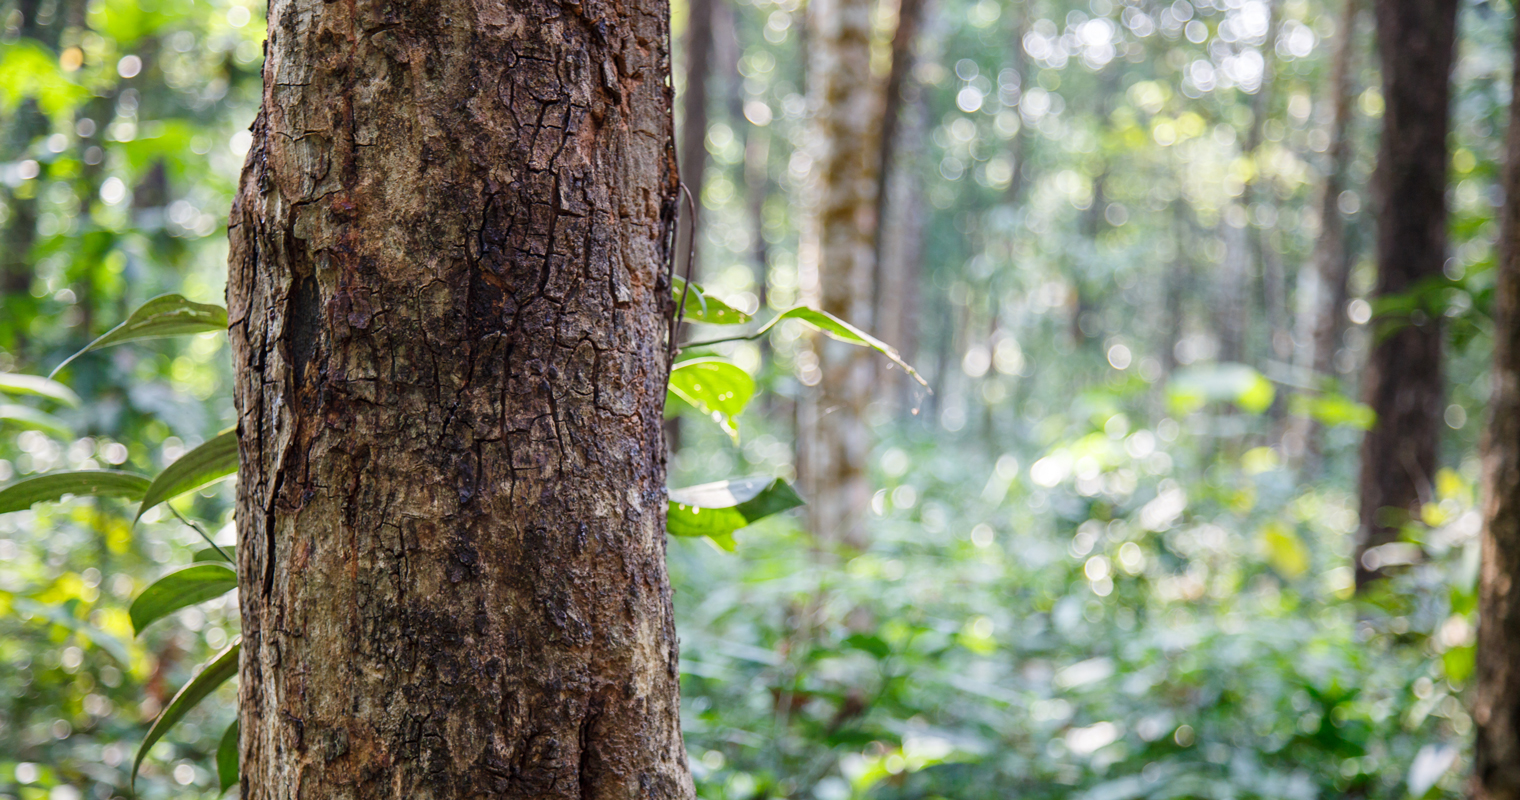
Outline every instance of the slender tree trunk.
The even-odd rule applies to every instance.
[[[917,339],[916,322],[917,283],[922,257],[924,220],[923,187],[916,170],[909,168],[906,161],[920,151],[923,142],[927,111],[917,92],[913,92],[913,102],[904,112],[904,119],[897,136],[902,145],[902,158],[897,159],[890,179],[885,185],[890,195],[885,206],[884,225],[879,233],[880,253],[876,290],[875,335],[906,353],[911,353]],[[877,364],[884,389],[896,390],[884,395],[904,409],[916,406],[913,398],[923,393],[921,388],[880,359]]]
[[[714,30],[714,9],[721,0],[689,0],[686,32],[682,40],[684,52],[684,91],[680,103],[682,119],[678,162],[681,180],[693,195],[695,210],[682,205],[676,243],[676,267],[684,272],[688,258],[700,259],[700,249],[696,238],[691,235],[693,230],[700,235],[701,198],[707,162],[706,137],[709,120],[708,109],[709,98],[708,83],[713,70]],[[700,264],[693,264],[693,276],[699,274]],[[698,251],[695,255],[689,253],[690,248]]]
[[[916,96],[910,89],[909,78],[914,62],[914,52],[928,0],[899,0],[897,23],[891,46],[891,65],[883,91],[884,107],[881,126],[876,196],[878,220],[886,220],[890,212],[889,207],[894,199],[890,187],[899,171],[895,166],[905,109],[909,108]],[[883,225],[876,232],[875,266],[878,271],[875,306],[880,308],[881,269],[886,238]]]
[[[240,691],[242,798],[692,798],[679,724],[677,646],[664,563],[665,469],[659,422],[667,377],[668,258],[677,194],[668,82],[667,7],[659,0],[611,8],[547,3],[485,4],[448,0],[412,5],[279,0],[271,6],[262,106],[232,214],[228,291],[241,461],[237,509],[243,640]]]
[[[1447,248],[1446,173],[1450,83],[1456,28],[1457,0],[1374,0],[1386,107],[1374,192],[1378,210],[1376,297],[1390,297],[1408,292],[1424,279],[1440,276]],[[1356,553],[1357,586],[1362,587],[1379,575],[1363,557],[1368,549],[1396,540],[1400,523],[1417,513],[1423,499],[1427,499],[1436,464],[1442,412],[1442,334],[1439,315],[1420,310],[1401,318],[1381,318],[1364,376],[1364,395],[1378,419],[1364,439],[1361,452],[1360,503],[1361,522]]]
[[[1313,268],[1300,272],[1299,305],[1295,335],[1297,372],[1319,386],[1329,385],[1335,348],[1342,332],[1350,266],[1345,219],[1339,209],[1339,197],[1345,190],[1352,153],[1350,135],[1354,89],[1355,28],[1360,8],[1359,0],[1345,0],[1332,67],[1331,86],[1333,108],[1324,187],[1320,199],[1320,230],[1313,257]],[[1311,474],[1318,470],[1321,448],[1322,427],[1310,418],[1296,418],[1291,430],[1299,439],[1304,469]]]
[[[911,164],[921,149],[925,114],[917,84],[910,78],[915,61],[914,51],[928,4],[927,0],[901,0],[897,14],[897,26],[892,43],[892,60],[884,91],[885,102],[877,192],[877,218],[882,221],[875,233],[875,249],[872,311],[877,337],[900,349],[907,347],[909,335],[907,322],[911,275],[917,270],[914,263],[919,257],[922,223],[920,196],[923,189]],[[887,361],[876,360],[878,385],[893,388],[904,375]],[[916,389],[904,386],[905,392],[900,396],[895,392],[883,396],[903,400]]]
[[[1478,638],[1475,758],[1470,791],[1474,800],[1520,800],[1520,587],[1515,583],[1520,576],[1520,104],[1511,99],[1507,161],[1503,180],[1506,193],[1499,236],[1499,263],[1496,271],[1494,352],[1488,424],[1483,445],[1484,516]],[[1514,73],[1520,79],[1520,38],[1516,38]]]
[[[1252,279],[1256,282],[1267,328],[1267,356],[1285,361],[1291,357],[1291,337],[1288,332],[1288,321],[1286,297],[1286,278],[1281,260],[1271,243],[1272,226],[1260,225],[1253,218],[1247,227],[1253,274]],[[1270,202],[1270,192],[1262,184],[1261,175],[1263,125],[1270,112],[1275,76],[1275,46],[1263,47],[1264,64],[1261,85],[1252,102],[1253,118],[1248,141],[1249,154],[1256,165],[1252,179],[1246,183],[1244,198],[1248,213],[1254,216],[1254,208]],[[1277,0],[1269,0],[1266,42],[1270,44],[1276,42],[1280,12]],[[1274,417],[1280,418],[1282,407],[1274,403]]]
[[[1186,310],[1184,303],[1193,281],[1191,250],[1194,237],[1190,235],[1192,228],[1186,216],[1187,204],[1181,196],[1171,202],[1173,238],[1176,250],[1176,256],[1173,268],[1167,273],[1165,296],[1166,325],[1162,361],[1163,373],[1169,377],[1179,368],[1176,352],[1184,332]]]
[[[1007,201],[1022,209],[1027,172],[1025,163],[1029,156],[1031,137],[1027,126],[1022,119],[1011,143],[1009,152],[1013,162],[1013,171],[1006,195]],[[1014,42],[1009,52],[1010,64],[1019,81],[1019,97],[1033,85],[1033,72],[1028,69],[1026,54],[1022,40],[1030,29],[1029,2],[1015,3],[1017,17],[1013,34]]]
[[[809,83],[814,121],[816,199],[807,234],[803,287],[825,310],[865,329],[871,326],[874,266],[882,86],[870,70],[872,4],[867,0],[815,0],[808,5]],[[866,469],[871,442],[864,414],[871,397],[874,368],[864,350],[821,337],[816,342],[821,378],[816,394],[817,411],[807,417],[812,423],[809,465],[811,523],[815,535],[859,547],[864,545],[862,518],[871,494]]]

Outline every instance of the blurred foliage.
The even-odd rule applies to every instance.
[[[781,517],[738,533],[730,554],[697,537],[669,542],[683,657],[683,726],[702,798],[1165,798],[1458,797],[1468,761],[1476,567],[1476,439],[1487,382],[1496,185],[1509,87],[1509,4],[1465,2],[1453,129],[1452,254],[1444,280],[1373,307],[1368,184],[1382,102],[1366,15],[1359,24],[1350,187],[1337,199],[1354,256],[1347,326],[1327,382],[1309,390],[1281,361],[1264,298],[1280,289],[1291,311],[1315,242],[1331,105],[1326,82],[1341,6],[1318,0],[942,0],[919,41],[899,167],[914,184],[908,217],[918,229],[909,341],[892,342],[932,385],[933,395],[888,369],[871,420],[877,435],[868,551],[830,551]],[[263,5],[225,0],[12,0],[0,3],[0,373],[46,374],[150,298],[167,292],[218,303],[225,279],[225,218],[258,100]],[[131,502],[91,497],[0,516],[0,798],[128,797],[133,750],[165,703],[238,632],[236,594],[175,612],[135,637],[129,609],[151,582],[211,556],[192,519],[221,545],[232,544],[230,487],[222,482],[150,510],[134,528]],[[700,250],[710,305],[688,297],[689,318],[732,310],[767,318],[800,300],[799,229],[809,180],[800,1],[731,0],[718,50]],[[116,468],[152,476],[232,423],[225,339],[209,334],[89,351],[58,374],[80,402],[0,383],[0,486],[54,470]],[[1450,352],[1445,464],[1422,516],[1376,556],[1394,575],[1366,599],[1351,598],[1355,449],[1369,412],[1355,401],[1358,368],[1379,328],[1417,313],[1447,317]],[[721,355],[744,370],[758,393],[741,414],[723,403],[750,387],[736,374],[711,398],[695,387],[671,481],[678,487],[746,474],[794,478],[795,403],[818,377],[795,319],[758,338],[690,349],[686,357]],[[234,711],[227,686],[153,746],[136,789],[145,798],[219,795],[216,755]],[[1296,414],[1324,426],[1315,454],[1283,433]],[[1281,270],[1276,278],[1250,265],[1253,239]],[[1221,319],[1227,297],[1246,298],[1239,320]],[[892,26],[891,2],[877,16],[883,44]],[[1240,326],[1240,352],[1224,351],[1230,325]],[[698,322],[693,339],[727,336]]]

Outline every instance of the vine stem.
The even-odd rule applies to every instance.
[[[682,291],[678,304],[677,313],[673,322],[669,337],[669,360],[673,362],[680,349],[677,343],[677,336],[684,318],[685,307],[690,292],[694,263],[697,214],[695,201],[691,192],[683,182],[679,186],[688,208],[690,221],[687,242],[688,249]]]
[[[188,519],[182,515],[169,503],[165,503],[165,505],[175,517],[185,524],[193,529],[214,549],[225,559],[229,562],[233,562],[231,556],[218,545],[211,538],[202,527],[193,521]]]

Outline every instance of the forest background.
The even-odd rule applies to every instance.
[[[1375,298],[1371,180],[1384,105],[1369,8],[1300,0],[903,2],[871,6],[871,75],[889,85],[868,311],[855,317],[925,375],[929,392],[883,362],[860,414],[871,440],[868,500],[851,536],[813,537],[803,511],[741,530],[732,553],[700,538],[672,538],[669,558],[682,646],[682,724],[700,797],[854,797],[1457,797],[1470,770],[1478,539],[1478,434],[1488,393],[1492,290],[1513,9],[1502,2],[1462,2],[1452,88],[1450,250],[1443,277],[1400,299]],[[22,0],[0,8],[0,372],[44,374],[157,294],[221,303],[226,276],[226,218],[259,100],[263,5],[203,0]],[[128,796],[136,743],[180,685],[238,632],[235,594],[180,612],[135,637],[128,607],[154,579],[197,558],[206,542],[177,516],[204,520],[217,543],[231,543],[231,488],[219,483],[134,519],[125,505],[91,498],[0,516],[0,797],[64,799]],[[708,293],[743,311],[783,310],[820,293],[817,244],[807,230],[820,175],[806,14],[799,2],[692,0],[673,9],[682,172],[700,204],[694,271]],[[82,402],[15,394],[0,405],[0,485],[49,470],[122,466],[152,475],[233,423],[226,338],[208,334],[88,353],[59,374]],[[1356,398],[1379,321],[1401,302],[1445,317],[1440,463],[1417,514],[1368,562],[1387,577],[1356,594],[1358,448],[1373,416]],[[821,364],[803,328],[782,324],[764,339],[715,345],[761,387],[731,432],[694,410],[673,425],[672,486],[752,473],[796,481],[807,498]],[[141,797],[219,794],[215,755],[236,703],[228,686],[168,734],[142,765]],[[1338,231],[1344,295],[1320,279],[1327,230]]]

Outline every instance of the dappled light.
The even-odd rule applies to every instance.
[[[0,800],[316,796],[654,797],[747,800],[1506,798],[1520,793],[1520,681],[1510,677],[1520,616],[1507,599],[1520,559],[1520,173],[1506,171],[1515,12],[1508,0],[637,0],[626,7],[552,3],[314,4],[249,0],[0,1]]]

